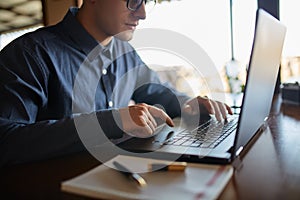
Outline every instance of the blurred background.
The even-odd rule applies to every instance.
[[[158,52],[154,50],[143,51],[139,52],[141,56],[148,65],[159,73],[163,81],[169,80],[177,88],[192,95],[196,94],[205,95],[209,92],[216,92],[237,93],[241,92],[245,81],[246,70],[250,55],[253,40],[256,10],[260,4],[269,7],[275,14],[287,27],[287,35],[282,56],[280,75],[279,82],[282,83],[300,81],[300,30],[298,27],[299,12],[300,2],[293,0],[245,0],[241,1],[235,0],[159,0],[155,7],[148,11],[147,16],[147,20],[141,21],[139,28],[161,28],[177,32],[184,35],[192,40],[204,49],[215,64],[218,73],[209,77],[202,77],[195,73],[195,67],[190,65],[188,61],[181,57],[168,52]],[[34,30],[40,27],[54,24],[61,20],[70,6],[81,6],[83,0],[0,0],[0,50],[12,40],[27,32]],[[238,89],[234,89],[230,81],[228,70],[234,70],[236,83]],[[237,62],[237,66],[228,68],[227,63],[233,59]],[[222,85],[214,85],[215,79],[222,78]]]

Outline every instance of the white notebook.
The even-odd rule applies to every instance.
[[[109,199],[185,199],[216,199],[220,194],[232,176],[233,172],[233,167],[229,165],[212,165],[189,163],[184,171],[167,171],[145,172],[148,168],[149,163],[163,162],[165,161],[136,157],[122,156],[118,156],[105,164],[103,164],[87,172],[72,179],[63,182],[61,186],[62,191],[94,198]],[[117,160],[131,170],[137,172],[147,181],[147,187],[140,187],[133,181],[120,172],[109,167],[113,161]]]

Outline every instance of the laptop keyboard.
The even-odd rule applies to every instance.
[[[167,140],[164,144],[171,145],[191,147],[195,147],[212,148],[216,147],[221,142],[236,129],[237,125],[238,118],[236,117],[234,118],[229,119],[225,122],[221,122],[216,120],[212,118],[208,121],[206,123],[202,124],[198,127],[192,131],[184,130],[180,132],[173,137]]]

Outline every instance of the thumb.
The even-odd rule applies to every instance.
[[[192,112],[192,107],[190,105],[186,104],[183,109],[183,110],[186,114],[190,114],[191,116]]]
[[[199,111],[198,110],[193,108],[190,104],[186,104],[183,108],[183,111],[187,114],[191,115],[195,115],[199,113]]]

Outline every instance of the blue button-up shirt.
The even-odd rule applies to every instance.
[[[72,8],[61,22],[56,25],[42,28],[34,32],[26,34],[6,46],[0,53],[0,165],[44,159],[65,154],[81,151],[85,149],[79,137],[73,119],[81,118],[85,127],[89,127],[90,119],[96,114],[99,124],[108,138],[120,138],[123,134],[121,125],[117,122],[118,118],[118,108],[126,107],[131,99],[137,103],[160,104],[172,118],[180,115],[180,104],[186,101],[188,97],[161,83],[156,73],[148,68],[128,43],[114,38],[108,46],[103,47],[91,36],[75,18],[77,9]]]

